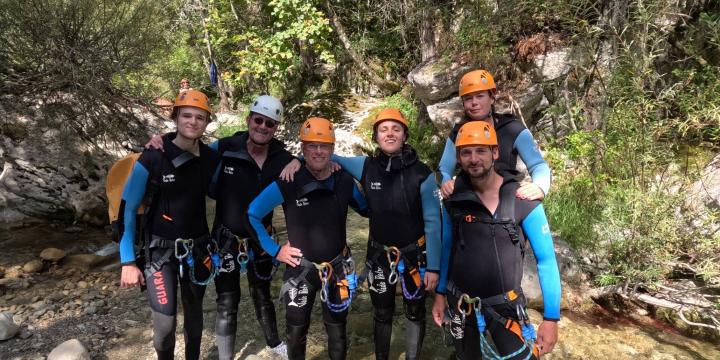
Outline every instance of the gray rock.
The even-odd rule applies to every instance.
[[[532,115],[537,112],[547,108],[550,104],[545,96],[543,88],[540,84],[533,84],[533,85],[524,89],[520,92],[513,94],[513,98],[519,107],[526,123],[532,119]],[[510,112],[510,109],[498,109],[499,112]]]
[[[60,249],[54,248],[46,248],[40,253],[40,257],[44,260],[52,262],[57,262],[61,260],[66,256],[66,252]]]
[[[66,233],[79,233],[83,232],[83,228],[78,226],[72,226],[65,228],[63,231]],[[70,175],[72,174],[71,172]]]
[[[459,97],[451,98],[453,99],[427,106],[428,115],[440,134],[447,134],[453,128],[454,124],[462,120],[464,116],[464,112],[462,102]]]
[[[26,273],[33,273],[40,272],[43,268],[43,264],[41,260],[32,260],[26,263],[23,267],[23,271]]]
[[[80,341],[76,339],[72,339],[64,342],[51,351],[46,360],[89,360],[91,359],[90,355],[87,350]]]
[[[525,257],[523,267],[523,277],[521,285],[524,294],[528,302],[528,306],[535,309],[542,309],[543,302],[542,293],[538,277],[536,260],[532,251],[528,248],[525,253]],[[554,238],[556,257],[560,273],[560,277],[563,283],[568,283],[572,285],[581,286],[580,282],[585,280],[580,274],[582,273],[577,267],[575,257],[567,244],[561,240]]]
[[[77,283],[77,287],[83,289],[87,288],[88,287],[88,283],[85,281],[80,281]]]
[[[537,55],[534,60],[534,64],[538,76],[544,81],[549,81],[557,79],[567,74],[571,68],[571,61],[569,49],[565,48],[543,54]]]
[[[17,279],[22,277],[23,273],[22,268],[22,266],[18,265],[11,267],[7,269],[6,270],[5,276],[3,280]]]
[[[13,314],[5,312],[0,313],[0,340],[5,340],[13,338],[19,331],[20,327],[14,323],[13,318]]]
[[[467,63],[449,62],[443,59],[431,59],[416,66],[408,75],[408,80],[412,87],[416,96],[426,105],[430,105],[444,99],[446,99],[458,90],[459,79],[467,72],[474,68]]]
[[[91,304],[85,308],[83,312],[84,314],[89,315],[93,315],[97,313],[97,307],[93,304]]]
[[[94,254],[75,254],[71,255],[68,255],[63,262],[63,266],[77,268],[85,270],[89,270],[105,263],[108,261],[112,261],[112,258],[108,257],[99,256]]]

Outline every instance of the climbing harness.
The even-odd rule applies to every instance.
[[[239,271],[240,275],[246,274],[250,260],[254,262],[253,271],[256,278],[265,281],[271,280],[279,267],[279,263],[275,259],[265,258],[256,259],[252,248],[249,244],[251,238],[237,236],[233,233],[224,225],[219,225],[218,230],[218,241],[224,244],[220,251],[222,260],[222,265],[219,272],[230,272],[234,270],[236,263],[239,267]],[[268,276],[264,276],[259,273],[257,269],[257,264],[266,261],[272,261],[274,266],[272,271]],[[234,257],[230,251],[235,243],[238,243],[238,255]],[[219,240],[224,238],[224,243]]]
[[[384,252],[389,265],[390,271],[388,278],[388,283],[393,286],[399,281],[403,291],[403,295],[406,299],[411,300],[421,299],[423,295],[422,291],[424,287],[423,279],[426,271],[425,262],[425,258],[426,252],[423,246],[425,245],[425,238],[423,235],[418,241],[402,248],[394,246],[387,246],[370,239],[369,246],[379,252],[374,255],[368,257],[365,264],[365,268],[360,277],[360,283],[364,282],[373,266],[377,266],[380,254]],[[408,266],[408,272],[414,281],[416,289],[411,293],[408,289],[404,275],[406,270],[405,263],[407,254],[416,253],[418,258],[418,266]]]
[[[210,273],[206,279],[202,280],[197,280],[195,273],[195,260],[193,254],[193,248],[195,244],[193,239],[189,239],[177,238],[175,242],[174,254],[179,263],[179,268],[180,278],[184,277],[184,273],[183,266],[187,265],[191,282],[198,285],[205,286],[219,274],[219,269],[222,266],[217,244],[214,240],[210,240],[206,247],[208,255],[203,261],[203,264],[209,269]]]
[[[343,252],[328,262],[315,263],[303,258],[300,259],[300,266],[302,270],[300,274],[287,280],[281,288],[280,296],[281,300],[285,294],[293,288],[299,288],[300,284],[304,284],[310,289],[314,288],[307,278],[311,270],[317,271],[320,281],[320,299],[328,308],[332,312],[337,313],[342,312],[348,309],[356,293],[357,285],[357,277],[355,269],[355,264],[348,247]],[[333,303],[330,299],[329,295],[331,282],[338,290],[338,294],[340,299],[340,303]],[[340,278],[337,273],[337,269],[341,269],[344,277]]]
[[[529,360],[534,354],[533,350],[536,339],[536,334],[533,325],[529,322],[529,318],[523,304],[524,302],[524,297],[521,290],[512,290],[502,294],[482,299],[478,297],[471,297],[465,293],[461,293],[459,289],[450,281],[447,288],[450,293],[458,299],[456,306],[459,315],[461,319],[461,325],[464,329],[466,318],[474,311],[480,339],[480,348],[483,359],[496,360],[507,360],[515,357],[523,353],[524,351],[529,350],[527,355],[522,360]],[[523,346],[509,355],[501,356],[489,342],[484,334],[487,326],[483,310],[493,320],[498,322],[510,330],[519,335],[524,339]],[[492,306],[507,304],[514,305],[516,309],[518,320],[508,319],[502,316],[495,311]],[[513,328],[518,323],[521,329],[520,334]]]

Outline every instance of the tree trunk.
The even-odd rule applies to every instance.
[[[423,62],[429,59],[437,56],[437,52],[435,28],[433,21],[434,14],[435,16],[435,11],[429,5],[423,7],[422,11],[419,35],[420,36],[421,56]]]
[[[343,26],[328,0],[325,0],[325,7],[326,7],[335,31],[345,50],[353,61],[368,78],[370,82],[379,88],[384,93],[393,93],[399,91],[400,85],[396,82],[385,80],[373,71],[364,61],[361,55],[354,50]]]
[[[220,68],[217,63],[214,59],[209,37],[209,33],[203,16],[202,24],[203,30],[204,41],[206,45],[207,53],[208,55],[206,59],[204,57],[206,68],[209,75],[211,66],[214,62],[216,69],[217,83],[218,91],[220,98],[220,107],[221,111],[227,111],[231,109],[230,103],[228,97],[228,90],[222,78]]]

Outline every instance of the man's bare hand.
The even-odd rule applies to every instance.
[[[537,334],[536,346],[538,347],[539,353],[541,356],[545,354],[550,353],[553,349],[558,339],[558,329],[557,322],[553,321],[543,321],[539,326]]]
[[[121,288],[129,288],[137,286],[139,284],[144,286],[144,277],[142,272],[137,266],[133,264],[134,265],[126,265],[122,266],[121,273],[121,277],[120,284]]]
[[[442,184],[441,189],[440,188],[441,192],[443,198],[446,199],[453,193],[454,189],[454,184],[455,180],[451,179]]]
[[[145,148],[148,149],[152,148],[157,150],[164,151],[163,144],[163,139],[161,135],[157,134],[156,134],[152,136],[152,138],[145,144]]]
[[[300,249],[292,247],[289,242],[281,246],[280,250],[276,256],[277,260],[287,264],[292,267],[298,266],[303,255]]]

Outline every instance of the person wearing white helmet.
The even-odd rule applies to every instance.
[[[284,166],[294,158],[285,148],[285,144],[274,137],[282,118],[283,106],[277,98],[267,95],[260,95],[250,105],[249,113],[245,120],[249,129],[211,143],[210,147],[220,153],[222,160],[211,185],[211,197],[217,199],[212,238],[216,241],[222,261],[222,270],[215,279],[217,301],[216,339],[220,359],[233,359],[238,307],[240,296],[240,276],[247,272],[249,287],[257,318],[263,331],[267,346],[274,352],[286,357],[286,345],[280,340],[277,328],[275,309],[270,292],[270,283],[276,266],[272,257],[265,253],[260,245],[249,239],[248,226],[245,222],[245,214],[251,201],[267,186],[277,180]],[[154,147],[160,147],[162,138],[155,135],[148,145]],[[266,228],[271,229],[272,212],[261,221]]]

